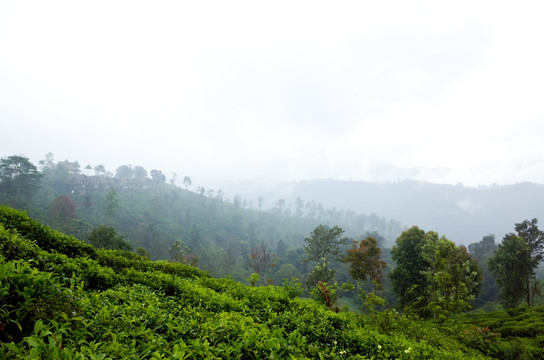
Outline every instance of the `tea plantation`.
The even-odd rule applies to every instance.
[[[366,314],[359,314],[346,311],[335,312],[314,300],[300,298],[299,288],[290,281],[282,287],[252,287],[227,279],[217,279],[198,269],[184,264],[155,261],[125,251],[97,249],[76,239],[53,230],[31,219],[23,212],[0,206],[0,359],[544,359],[544,311],[542,307],[517,309],[491,313],[471,313],[451,318],[441,323],[410,318],[391,310]]]

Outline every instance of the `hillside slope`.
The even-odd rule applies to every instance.
[[[499,240],[507,233],[512,232],[514,224],[533,218],[540,219],[544,217],[544,184],[522,183],[507,186],[469,187],[458,185],[437,184],[414,181],[405,181],[394,183],[387,183],[356,181],[344,181],[327,179],[295,182],[282,182],[260,181],[244,183],[226,184],[222,187],[228,192],[238,193],[249,199],[255,199],[258,195],[270,200],[283,199],[292,207],[297,197],[307,201],[321,202],[325,208],[334,207],[363,214],[377,213],[390,219],[396,219],[405,227],[416,225],[424,229],[436,231],[459,244],[467,245],[481,240],[483,236],[494,233]]]
[[[493,356],[511,348],[509,343],[493,339],[493,346],[485,346],[489,333],[464,335],[472,326],[458,324],[454,331],[436,324],[408,319],[390,312],[368,316],[345,312],[335,313],[318,302],[297,297],[297,287],[292,284],[281,287],[249,287],[228,279],[213,278],[203,271],[184,264],[152,261],[127,252],[97,249],[31,220],[23,212],[0,206],[0,358],[67,359],[206,359],[227,358],[250,359],[319,358],[326,359],[359,358],[442,359],[486,358],[485,354]],[[535,355],[544,356],[530,342],[525,349]]]

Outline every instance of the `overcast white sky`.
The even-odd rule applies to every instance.
[[[102,163],[111,172],[123,163],[161,169],[169,179],[171,172],[192,177],[193,183],[256,178],[295,180],[326,178],[361,180],[398,180],[406,177],[431,181],[471,185],[528,181],[544,183],[544,2],[416,1],[246,1],[0,1],[0,157],[23,153],[36,163],[51,151],[57,160],[78,160],[82,167]]]

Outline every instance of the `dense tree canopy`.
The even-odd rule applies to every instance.
[[[434,232],[427,234],[416,226],[415,226],[402,233],[396,241],[396,245],[391,249],[392,258],[395,262],[396,266],[390,275],[392,281],[393,289],[398,296],[399,305],[403,308],[413,303],[424,294],[424,290],[427,283],[427,279],[421,271],[428,268],[430,264],[423,258],[422,248],[426,241],[426,237],[435,236]]]
[[[540,290],[540,283],[536,276],[536,270],[544,255],[544,232],[538,229],[537,223],[537,219],[531,219],[515,224],[515,229],[518,235],[511,233],[506,235],[495,254],[494,258],[490,259],[489,266],[493,273],[499,285],[501,302],[508,307],[512,307],[517,306],[524,295],[527,305],[533,305],[534,297]]]
[[[359,242],[355,240],[352,248],[347,250],[345,260],[350,266],[349,274],[355,279],[365,281],[374,282],[381,285],[382,274],[382,270],[386,268],[386,263],[381,258],[381,249],[378,247],[376,238],[368,237]]]
[[[312,261],[319,262],[326,258],[327,261],[334,260],[342,260],[342,255],[339,246],[347,244],[347,237],[342,237],[344,230],[337,226],[331,228],[324,225],[320,225],[312,231],[310,236],[304,240],[306,245],[304,247],[307,254],[307,260]]]
[[[158,184],[159,183],[164,183],[166,180],[166,178],[162,171],[156,169],[152,169],[154,170],[151,170],[150,174],[153,182]]]
[[[438,318],[449,314],[469,310],[481,284],[481,269],[476,260],[473,259],[464,246],[458,247],[451,241],[443,237],[439,238],[437,233],[430,231],[426,233],[417,227],[413,227],[401,234],[392,250],[392,256],[397,266],[390,275],[393,284],[393,288],[399,298],[399,305],[421,316]]]
[[[499,245],[494,257],[489,260],[489,268],[495,277],[500,288],[500,299],[503,306],[509,308],[518,306],[521,301],[527,294],[526,292],[532,276],[534,267],[534,263],[531,258],[531,248],[522,237],[511,234],[507,234],[504,238],[501,244]]]
[[[438,239],[432,235],[422,249],[425,260],[430,264],[429,268],[423,271],[427,281],[426,296],[424,301],[425,305],[425,313],[431,315],[435,318],[469,310],[471,305],[479,291],[481,284],[481,269],[476,260],[469,254],[464,246],[458,246],[453,242],[443,237]]]
[[[468,246],[468,249],[470,253],[478,262],[482,269],[482,286],[479,294],[475,301],[476,306],[482,305],[486,303],[496,301],[498,297],[498,286],[494,277],[489,269],[488,263],[489,259],[493,257],[498,246],[495,243],[495,236],[491,234],[483,237],[481,241],[477,243],[473,243]]]
[[[330,267],[331,260],[342,260],[342,254],[339,246],[347,244],[347,237],[342,237],[344,230],[336,225],[332,228],[322,225],[318,225],[311,233],[310,237],[304,240],[306,244],[304,248],[306,252],[306,261],[312,261],[317,263],[309,276],[309,282],[331,282],[334,278],[335,270]]]
[[[34,194],[40,187],[40,180],[42,176],[38,171],[35,165],[30,162],[29,159],[23,156],[8,156],[10,157],[0,159],[0,192],[6,193],[15,198],[15,200],[29,201]]]
[[[134,172],[134,171],[131,166],[127,165],[122,165],[116,169],[115,177],[119,179],[129,179],[133,176]]]
[[[526,220],[521,223],[515,224],[515,228],[517,235],[522,237],[531,249],[531,255],[532,259],[537,262],[541,261],[544,257],[544,231],[540,230],[537,225],[539,221],[535,218],[530,221]]]

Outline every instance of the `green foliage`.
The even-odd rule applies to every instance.
[[[527,293],[527,289],[534,269],[534,262],[531,257],[531,249],[522,237],[511,234],[507,234],[504,238],[497,250],[494,257],[489,260],[489,267],[492,273],[495,277],[500,288],[500,296],[501,304],[506,308],[510,308],[518,306]]]
[[[481,284],[481,270],[478,264],[468,253],[464,246],[457,247],[453,242],[443,237],[439,238],[435,232],[425,232],[414,226],[402,234],[397,240],[397,246],[392,249],[392,257],[398,264],[391,274],[394,289],[399,296],[399,303],[408,311],[420,316],[444,320],[450,315],[469,310]]]
[[[4,224],[5,228],[15,230],[23,237],[33,242],[42,249],[46,251],[56,251],[72,257],[83,256],[87,256],[92,258],[96,258],[96,249],[92,246],[84,243],[71,236],[64,235],[29,218],[24,212],[15,210],[4,206],[0,206],[0,223]]]
[[[127,250],[131,250],[132,248],[129,243],[124,240],[124,237],[118,234],[113,227],[101,225],[89,233],[87,240],[89,243],[98,248],[109,249]]]
[[[478,293],[481,283],[481,270],[476,260],[473,260],[464,246],[457,246],[451,241],[445,238],[442,238],[437,241],[429,241],[424,245],[423,250],[424,258],[431,264],[429,268],[423,271],[427,278],[428,288],[427,286],[426,311],[432,314],[435,319],[446,319],[449,315],[470,310],[472,301]]]
[[[57,275],[50,272],[42,272],[32,267],[32,263],[21,260],[7,262],[0,255],[0,301],[2,305],[0,311],[0,342],[20,341],[31,333],[36,321],[66,321],[67,314],[76,314],[78,310],[75,304],[74,287],[67,288],[62,285]]]
[[[347,238],[342,236],[344,230],[337,226],[330,228],[328,226],[320,225],[311,232],[310,237],[304,240],[306,244],[304,248],[307,254],[307,261],[321,262],[324,258],[328,261],[333,260],[342,260],[342,255],[340,251],[340,246],[347,244]]]
[[[248,277],[247,282],[251,284],[252,287],[254,287],[259,280],[259,278],[260,278],[258,273],[253,273]]]
[[[478,307],[483,305],[488,302],[492,302],[498,300],[498,286],[494,277],[489,269],[488,262],[490,258],[494,256],[497,246],[495,243],[495,235],[488,235],[483,237],[481,241],[477,243],[473,243],[468,246],[468,249],[470,253],[478,262],[482,269],[482,284],[480,292],[475,301],[475,306]]]
[[[309,286],[311,282],[331,282],[334,280],[335,270],[331,268],[330,263],[334,260],[342,260],[343,257],[339,246],[347,244],[347,237],[342,237],[344,230],[337,226],[330,228],[328,226],[320,225],[311,232],[310,237],[304,240],[306,244],[304,248],[306,252],[306,261],[311,261],[316,263],[308,278]]]
[[[544,307],[529,308],[525,306],[506,310],[487,313],[481,312],[464,314],[447,322],[448,326],[457,330],[454,334],[461,342],[476,349],[493,358],[510,359],[544,359]]]
[[[537,262],[541,261],[544,257],[544,231],[538,229],[538,222],[536,218],[530,221],[526,220],[521,223],[515,224],[515,229],[518,235],[522,237],[531,249],[531,257]]]
[[[317,282],[318,283],[313,283],[314,287],[311,292],[312,298],[325,305],[331,310],[337,312],[339,311],[339,307],[335,305],[337,300],[338,289],[338,285],[339,284],[335,283],[329,286],[325,283],[321,281]]]
[[[15,204],[27,203],[40,187],[40,183],[42,176],[38,171],[35,165],[30,162],[28,158],[16,155],[0,159],[0,194],[3,194]]]
[[[111,188],[105,195],[105,207],[104,212],[105,220],[110,223],[112,222],[113,214],[114,216],[116,210],[119,205],[119,200],[117,192],[114,188]]]
[[[250,287],[228,279],[218,279],[186,264],[163,261],[156,262],[127,251],[95,249],[91,256],[84,253],[88,245],[43,227],[41,233],[57,238],[45,249],[33,237],[37,232],[28,231],[28,222],[34,222],[21,213],[1,208],[0,226],[0,296],[0,359],[212,359],[221,358],[244,359],[357,359],[380,358],[411,359],[474,359],[524,357],[541,358],[542,313],[523,311],[501,314],[502,337],[490,335],[484,330],[475,332],[472,327],[484,328],[485,318],[474,319],[475,325],[469,325],[469,316],[451,319],[447,327],[427,321],[410,319],[391,311],[387,313],[374,310],[375,316],[345,312],[337,313],[312,300],[299,298],[301,285],[297,282],[288,282],[282,287]],[[376,307],[381,304],[379,297],[369,297],[368,302]],[[79,253],[74,246],[81,245]]]
[[[381,284],[382,274],[381,270],[386,268],[386,263],[381,260],[381,250],[378,246],[376,238],[368,237],[360,242],[355,241],[353,244],[352,249],[347,250],[345,260],[350,266],[350,275],[355,279]]]
[[[169,250],[170,254],[170,262],[185,263],[193,266],[197,266],[198,259],[195,255],[191,254],[191,251],[188,246],[184,246],[182,239],[177,239]]]
[[[291,298],[295,298],[301,296],[304,292],[303,287],[299,280],[294,277],[290,279],[284,278],[283,284],[283,288],[287,295]]]
[[[423,255],[422,248],[426,241],[426,236],[424,231],[415,226],[402,233],[396,241],[396,245],[391,249],[392,258],[395,262],[396,266],[390,274],[394,291],[399,295],[399,305],[403,308],[414,303],[424,296],[424,292],[427,284],[427,279],[421,271],[429,267],[429,263],[424,259]],[[427,237],[434,235],[428,234]]]

